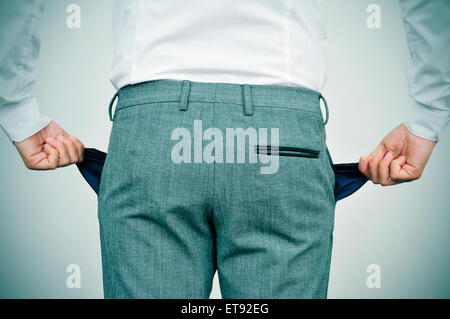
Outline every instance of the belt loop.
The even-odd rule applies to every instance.
[[[242,85],[243,101],[244,115],[247,116],[252,116],[253,114],[252,92],[252,88],[251,85],[245,84]]]
[[[118,96],[118,91],[117,91],[112,98],[109,104],[109,110],[108,108],[109,116],[110,121],[114,121],[114,120],[112,112],[112,108],[115,101]]]
[[[324,127],[328,122],[329,118],[329,111],[327,102],[325,98],[322,94],[320,94],[319,101],[320,104],[320,99],[322,99],[324,103],[326,114],[326,118],[324,124],[323,122]]]
[[[181,111],[187,111],[188,105],[188,101],[191,83],[191,81],[187,80],[183,80],[181,84],[180,102],[179,109]]]

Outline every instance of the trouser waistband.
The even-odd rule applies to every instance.
[[[274,107],[299,109],[310,112],[316,113],[322,116],[320,105],[320,99],[324,100],[325,112],[325,120],[323,124],[326,125],[329,118],[329,112],[327,102],[321,93],[310,89],[294,86],[266,85],[223,83],[198,82],[187,80],[175,80],[164,79],[160,80],[154,80],[133,85],[129,85],[122,88],[113,96],[109,106],[109,112],[110,120],[114,121],[112,109],[115,99],[119,97],[119,102],[115,111],[125,108],[138,105],[161,102],[179,102],[179,107],[180,111],[188,111],[188,102],[222,103],[242,105],[244,116],[252,116],[257,109],[263,107]]]

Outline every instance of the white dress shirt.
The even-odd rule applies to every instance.
[[[325,84],[327,41],[322,0],[164,0],[113,0],[114,58],[110,79],[117,90],[126,85],[159,79],[172,79],[205,82],[216,82],[287,85],[305,87],[321,92]],[[415,101],[413,116],[406,123],[408,129],[416,135],[437,141],[439,132],[449,120],[450,96],[449,74],[450,70],[448,56],[450,41],[447,25],[449,17],[450,0],[400,0],[411,59],[408,78],[411,95]],[[39,38],[36,28],[36,22],[44,9],[40,0],[0,0],[0,124],[12,141],[20,141],[32,135],[47,125],[51,119],[39,113],[39,107],[33,93],[39,49]]]

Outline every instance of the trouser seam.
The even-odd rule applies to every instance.
[[[212,206],[213,214],[214,216],[215,194],[215,187],[216,181],[215,177],[216,171],[216,162],[214,159],[213,166],[213,183]],[[213,129],[215,126],[215,109],[216,101],[217,85],[214,85],[214,98],[212,114],[212,123]]]

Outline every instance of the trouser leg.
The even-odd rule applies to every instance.
[[[330,266],[335,203],[333,194],[334,184],[334,176],[326,150],[325,137],[321,120],[302,111],[279,108],[256,108],[253,116],[243,116],[241,106],[227,105],[221,108],[216,104],[214,115],[216,126],[220,125],[223,130],[227,127],[260,128],[279,128],[279,146],[305,148],[313,148],[319,151],[318,158],[289,156],[279,156],[279,168],[275,174],[261,174],[261,164],[240,163],[215,165],[215,202],[214,220],[217,233],[218,272],[222,296],[226,298],[326,298]],[[251,148],[247,148],[247,152],[252,152]]]
[[[195,118],[208,117],[208,106],[189,112],[180,112],[174,103],[154,103],[126,108],[116,113],[107,156],[101,180],[99,199],[99,213],[105,298],[208,298],[211,290],[212,280],[215,270],[215,242],[212,224],[211,208],[206,204],[211,186],[206,181],[212,181],[212,166],[204,165],[183,165],[174,163],[171,158],[171,132],[177,127],[191,128],[193,122],[191,116]]]

